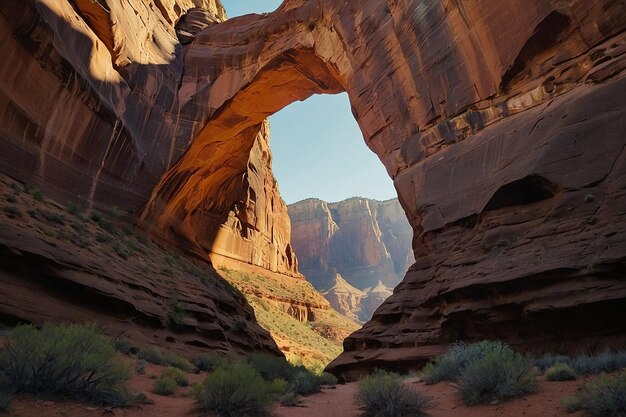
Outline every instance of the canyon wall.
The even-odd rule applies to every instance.
[[[292,243],[299,260],[301,273],[332,302],[333,308],[351,317],[366,321],[382,301],[381,294],[391,294],[390,290],[398,284],[414,260],[411,246],[412,230],[397,199],[382,201],[360,198],[353,198],[337,203],[329,203],[316,199],[308,199],[288,206],[292,227]]]
[[[165,241],[206,257],[219,228],[193,227],[226,223],[234,214],[247,232],[262,213],[248,214],[250,156],[267,117],[292,102],[317,93],[348,92],[352,111],[368,146],[381,159],[393,181],[414,233],[413,246],[416,262],[369,323],[344,341],[344,353],[328,367],[338,375],[373,367],[417,367],[458,339],[500,338],[521,348],[568,350],[621,343],[626,335],[626,284],[623,279],[626,260],[626,157],[624,153],[626,124],[626,31],[626,4],[613,0],[465,0],[402,0],[346,2],[323,0],[287,0],[272,14],[242,16],[219,23],[220,14],[198,13],[175,22],[193,4],[180,1],[133,2],[33,1],[4,0],[0,5],[1,97],[0,170],[22,181],[32,182],[58,201],[77,198],[89,209],[116,205],[141,214],[142,226]],[[276,257],[294,275],[296,269],[283,235],[276,244],[286,254]],[[197,2],[210,11],[211,3]],[[266,232],[254,234],[266,241]]]

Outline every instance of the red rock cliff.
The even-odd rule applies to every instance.
[[[367,308],[361,309],[361,299],[365,298],[373,288],[383,286],[391,288],[398,284],[414,260],[411,246],[412,230],[396,198],[384,202],[361,198],[352,198],[338,203],[328,203],[315,199],[309,199],[293,204],[288,207],[292,225],[292,241],[300,263],[300,270],[332,303],[333,307],[346,314],[353,315],[362,320],[368,320],[376,308],[385,299],[374,295],[367,303]],[[360,297],[357,289],[366,291]]]
[[[369,323],[345,341],[345,352],[330,366],[335,373],[345,373],[358,367],[417,366],[454,339],[500,338],[528,349],[618,343],[626,334],[626,286],[623,279],[626,257],[626,156],[624,152],[626,124],[626,55],[626,5],[615,0],[437,1],[404,0],[345,2],[322,0],[286,0],[274,14],[246,16],[207,26],[184,48],[176,39],[171,24],[165,32],[149,28],[166,18],[158,4],[127,25],[110,0],[105,8],[81,7],[81,2],[36,1],[32,8],[17,0],[2,1],[2,99],[2,171],[43,184],[57,199],[80,194],[87,203],[138,209],[145,204],[143,222],[174,242],[182,218],[207,225],[210,217],[228,219],[233,204],[213,205],[225,193],[239,200],[248,186],[240,180],[264,119],[293,101],[315,94],[346,91],[366,142],[386,166],[414,232],[413,246],[418,261]],[[116,35],[140,47],[117,51]],[[204,251],[204,247],[182,234],[188,249]]]

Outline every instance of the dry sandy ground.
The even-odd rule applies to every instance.
[[[569,417],[573,416],[580,417],[581,413],[567,414],[560,404],[560,399],[565,396],[574,394],[581,381],[559,382],[539,381],[538,393],[521,398],[490,405],[468,407],[464,406],[454,388],[447,383],[441,383],[431,387],[408,379],[407,384],[411,387],[434,398],[435,405],[430,411],[431,417]],[[10,417],[93,417],[108,416],[131,417],[198,417],[199,413],[194,408],[194,400],[184,395],[189,388],[181,388],[176,395],[168,397],[151,394],[154,379],[163,369],[149,364],[144,375],[135,375],[131,381],[131,387],[135,390],[145,392],[156,404],[126,409],[107,410],[69,402],[45,402],[23,397],[15,399]],[[300,407],[275,407],[274,412],[277,417],[358,417],[359,412],[352,403],[357,384],[337,385],[336,389],[324,389],[321,393],[304,398]],[[204,375],[190,375],[190,382],[196,382],[203,379]]]

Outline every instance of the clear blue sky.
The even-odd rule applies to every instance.
[[[351,113],[347,93],[335,95],[315,95],[303,102],[296,102],[270,117],[271,133],[271,147],[273,154],[273,169],[278,182],[281,194],[288,204],[304,199],[314,197],[331,202],[339,201],[354,196],[359,196],[383,200],[396,197],[396,191],[382,164],[373,152],[367,148],[359,128]],[[270,12],[276,9],[280,4],[280,0],[222,0],[228,16],[233,17],[244,14]]]

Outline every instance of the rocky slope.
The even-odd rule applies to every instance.
[[[279,354],[279,350],[269,334],[258,325],[253,311],[239,292],[220,277],[210,264],[182,256],[175,248],[161,247],[150,242],[142,232],[134,229],[116,216],[116,210],[88,218],[77,213],[73,205],[62,206],[48,199],[32,186],[25,188],[0,175],[0,324],[11,326],[21,322],[36,323],[66,321],[97,323],[109,335],[127,337],[137,346],[156,344],[189,357],[199,355],[209,350],[230,354],[257,352]]]
[[[309,199],[288,206],[292,227],[292,242],[300,263],[300,270],[331,302],[334,308],[350,317],[355,317],[362,321],[368,320],[382,301],[380,290],[368,297],[370,293],[376,286],[378,290],[384,287],[392,288],[399,283],[409,267],[414,261],[411,248],[412,230],[397,199],[382,201],[359,198],[352,198],[338,203],[329,203],[316,199]],[[365,296],[369,300],[361,306]],[[392,292],[387,288],[386,293]]]
[[[626,262],[626,157],[624,153],[626,124],[626,31],[626,4],[613,0],[444,1],[405,0],[345,2],[318,0],[287,0],[272,14],[242,16],[219,24],[219,13],[195,13],[176,27],[176,19],[193,6],[215,7],[211,1],[99,1],[5,0],[0,3],[0,123],[0,171],[36,185],[58,202],[77,197],[87,208],[117,205],[128,211],[141,211],[145,229],[206,258],[211,235],[218,231],[191,227],[223,223],[252,207],[247,178],[250,155],[267,116],[312,94],[346,92],[366,143],[387,167],[414,232],[413,248],[417,261],[370,322],[344,342],[344,352],[329,368],[339,375],[377,366],[416,367],[456,339],[500,338],[526,349],[572,349],[621,343],[626,335],[626,284],[622,278]]]

